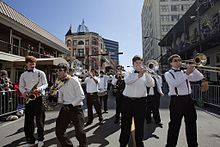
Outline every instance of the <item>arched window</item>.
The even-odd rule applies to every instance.
[[[78,45],[84,45],[84,42],[80,40],[78,43]]]
[[[67,40],[66,44],[67,42],[67,47],[70,47],[71,45],[71,40]]]

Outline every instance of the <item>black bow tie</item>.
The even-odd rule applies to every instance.
[[[26,70],[29,72],[33,72],[33,70]]]
[[[135,70],[134,73],[138,73],[140,72]]]
[[[173,69],[175,73],[176,72],[180,72],[182,70],[180,69]]]

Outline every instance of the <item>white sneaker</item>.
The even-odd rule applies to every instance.
[[[44,146],[44,142],[42,141],[38,141],[38,147],[43,147]]]
[[[32,147],[36,144],[30,144],[28,143],[26,147]]]

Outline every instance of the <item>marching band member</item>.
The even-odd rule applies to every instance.
[[[153,117],[156,125],[160,126],[161,128],[162,126],[160,115],[159,109],[160,103],[160,97],[164,95],[162,91],[162,80],[161,76],[157,74],[157,73],[153,71],[152,74],[152,78],[153,78],[155,82],[155,86],[153,87],[147,87],[148,93],[147,101],[146,114],[146,118],[147,124],[151,123],[151,112],[153,113]]]
[[[91,69],[89,75],[89,77],[86,77],[85,81],[84,81],[86,85],[87,100],[88,116],[88,120],[86,124],[86,126],[92,124],[94,118],[93,115],[93,107],[92,109],[93,105],[94,105],[94,106],[99,118],[99,123],[100,125],[103,124],[103,119],[101,111],[101,106],[100,101],[98,95],[98,89],[99,79],[96,75],[96,71],[95,69]]]
[[[144,147],[143,141],[144,125],[145,116],[146,104],[147,91],[146,86],[151,87],[155,86],[154,85],[154,81],[152,77],[142,68],[142,62],[143,62],[142,58],[138,56],[134,56],[132,59],[132,63],[135,70],[127,74],[125,79],[126,87],[125,85],[125,90],[123,92],[124,97],[122,103],[121,115],[122,113],[121,122],[121,132],[119,140],[120,144],[120,147],[126,147],[129,141],[131,129],[132,119],[133,116],[134,118],[135,130],[135,137],[136,145],[139,147]]]
[[[59,113],[58,117],[56,121],[56,135],[62,147],[72,147],[73,145],[71,141],[65,136],[65,132],[71,122],[75,127],[75,129],[76,137],[79,142],[79,146],[81,147],[85,147],[87,146],[86,139],[86,134],[84,128],[84,115],[82,107],[83,103],[83,99],[85,98],[84,93],[78,78],[76,77],[71,77],[71,76],[67,74],[68,70],[68,65],[64,63],[60,63],[57,67],[57,72],[58,78],[64,83],[59,87],[58,98],[58,103],[62,103],[62,107]]]
[[[25,59],[26,65],[28,70],[21,74],[19,82],[19,89],[23,96],[26,103],[25,106],[25,114],[24,129],[26,140],[28,146],[32,146],[35,144],[34,129],[35,128],[34,119],[35,119],[37,125],[38,141],[38,146],[40,147],[44,145],[44,132],[45,112],[44,105],[42,99],[42,95],[45,94],[45,89],[46,89],[48,85],[45,73],[42,71],[35,68],[36,66],[37,60],[35,57],[31,56],[26,56]],[[36,99],[34,100],[29,101],[29,97],[30,95],[34,95]]]
[[[181,70],[180,68],[182,65],[181,58],[179,55],[175,54],[170,56],[168,60],[171,66],[171,69],[165,73],[165,78],[168,84],[169,88],[169,93],[167,93],[171,96],[170,107],[169,105],[170,113],[170,119],[167,137],[167,142],[166,147],[175,147],[177,143],[179,132],[181,125],[182,117],[184,117],[185,118],[186,132],[187,143],[189,147],[196,147],[198,146],[197,137],[197,126],[196,124],[197,116],[193,101],[191,98],[191,91],[190,81],[198,81],[204,78],[204,77],[195,67],[191,66],[187,66],[187,70]]]
[[[104,112],[102,113],[108,113],[108,102],[107,104],[108,98],[108,93],[107,89],[108,83],[108,76],[106,75],[105,74],[103,71],[100,71],[99,81],[100,81],[98,85],[99,93],[100,91],[101,95],[99,95],[101,107],[102,105],[102,100],[104,104]]]
[[[121,107],[123,96],[123,92],[125,87],[124,74],[123,75],[122,70],[123,69],[119,68],[115,77],[114,83],[116,91],[115,93],[116,101],[116,110],[115,119],[114,123],[116,124],[119,123],[120,115],[121,111]]]

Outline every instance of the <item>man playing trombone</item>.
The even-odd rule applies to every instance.
[[[204,77],[194,66],[186,65],[186,70],[182,70],[180,69],[182,65],[181,58],[179,55],[175,54],[170,56],[168,60],[171,66],[171,69],[165,73],[165,78],[168,84],[169,88],[169,93],[168,93],[171,98],[169,109],[170,109],[170,119],[167,137],[167,142],[166,147],[175,147],[177,143],[179,132],[181,125],[182,117],[186,118],[185,119],[186,131],[186,135],[188,147],[196,147],[198,146],[197,137],[197,128],[196,124],[197,116],[193,101],[191,98],[191,91],[190,81],[198,81],[203,79]]]

